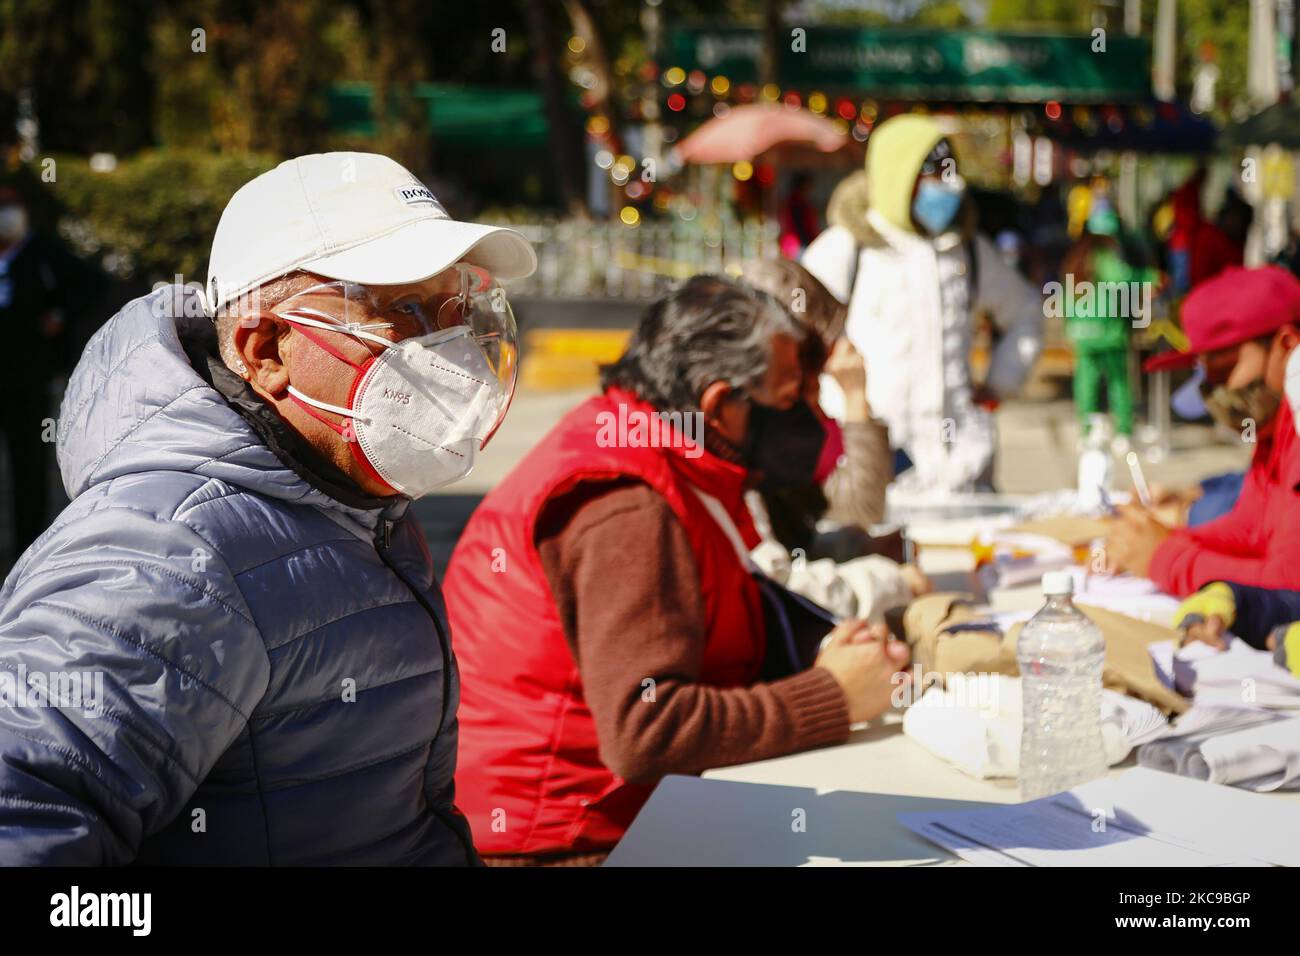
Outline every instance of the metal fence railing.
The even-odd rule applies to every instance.
[[[511,296],[623,298],[653,299],[677,281],[702,272],[735,272],[742,261],[776,254],[778,230],[776,222],[716,221],[708,226],[697,221],[644,222],[634,227],[618,222],[594,222],[569,219],[524,225],[512,224],[534,244],[540,267],[530,278],[510,282]]]

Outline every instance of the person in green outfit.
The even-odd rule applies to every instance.
[[[1118,240],[1119,218],[1107,202],[1095,202],[1084,233],[1066,254],[1063,265],[1066,282],[1063,300],[1066,333],[1075,350],[1074,398],[1084,437],[1100,408],[1101,381],[1105,379],[1109,411],[1116,437],[1126,448],[1133,430],[1133,395],[1128,366],[1129,335],[1132,325],[1150,309],[1152,291],[1158,277],[1156,270],[1130,266],[1123,256]]]

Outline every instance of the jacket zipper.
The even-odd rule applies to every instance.
[[[431,619],[438,637],[443,659],[443,690],[439,723],[433,739],[435,743],[441,734],[445,722],[451,687],[451,674],[453,665],[449,641],[436,612],[416,586],[389,560],[388,553],[391,546],[391,536],[395,521],[381,517],[376,542],[376,551],[382,562],[407,588]],[[430,809],[457,838],[465,851],[467,865],[474,866],[480,863],[471,843],[467,842],[466,835],[431,804]]]

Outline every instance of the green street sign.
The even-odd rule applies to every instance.
[[[1149,45],[1144,37],[1010,33],[984,31],[810,27],[801,35],[783,29],[778,46],[778,84],[783,88],[907,99],[1033,103],[1053,100],[1076,103],[1145,101],[1150,98]],[[763,36],[758,29],[727,27],[684,27],[672,31],[660,65],[726,76],[733,84],[758,81]]]

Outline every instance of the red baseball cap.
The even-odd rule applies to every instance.
[[[1265,336],[1290,323],[1300,323],[1300,280],[1285,268],[1270,265],[1256,268],[1230,267],[1195,287],[1184,300],[1181,312],[1182,325],[1189,342],[1188,350],[1162,353],[1148,360],[1144,365],[1146,372],[1191,366],[1203,354]]]

